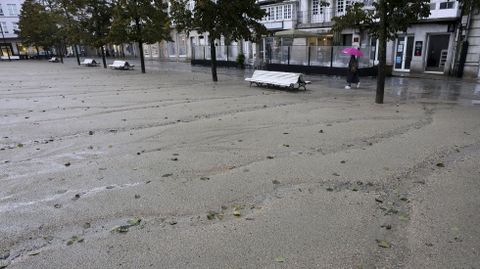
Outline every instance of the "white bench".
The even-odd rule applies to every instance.
[[[10,59],[9,56],[1,56],[1,60],[20,60],[20,56],[16,55],[10,55]]]
[[[56,62],[54,63],[59,62],[59,59],[57,57],[53,57],[49,59],[48,62]]]
[[[82,61],[84,62],[81,62],[81,65],[90,66],[88,67],[93,67],[98,65],[98,63],[93,59],[92,59],[87,58]]]
[[[303,74],[299,73],[280,72],[272,71],[256,70],[251,78],[246,78],[245,80],[250,82],[250,86],[255,83],[258,86],[274,86],[287,87],[293,89],[299,89],[303,87],[306,91],[306,85],[312,83],[309,81],[305,81],[303,78]]]
[[[127,61],[117,60],[116,60],[111,64],[109,66],[110,68],[120,70],[129,70],[134,68],[134,65],[130,65]]]

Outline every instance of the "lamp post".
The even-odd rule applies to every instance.
[[[4,44],[7,44],[6,41],[4,34],[3,28],[1,22],[0,25],[0,31],[1,31]],[[11,61],[10,54],[7,46],[7,54],[9,61]]]

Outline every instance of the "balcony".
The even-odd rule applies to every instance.
[[[324,8],[326,7],[322,8],[317,11],[309,11],[311,12],[300,11],[297,13],[299,25],[301,27],[312,27],[331,26],[333,17],[336,16],[335,11],[335,9],[331,8]]]
[[[460,17],[461,11],[458,1],[436,0],[431,0],[430,7],[430,16],[427,18],[430,20],[434,20],[451,19]]]
[[[263,6],[261,7],[267,14],[261,22],[268,30],[281,30],[294,29],[296,25],[297,21],[296,11],[297,7],[293,4],[289,2],[290,3],[284,4],[282,3],[273,5]]]

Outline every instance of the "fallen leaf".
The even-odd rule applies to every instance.
[[[139,218],[131,218],[133,219],[129,219],[127,222],[129,225],[134,226],[139,225],[141,223],[141,219]]]
[[[408,221],[410,219],[408,214],[404,213],[399,215],[399,220],[404,221]]]
[[[391,244],[388,242],[384,240],[381,240],[377,239],[376,241],[379,247],[384,248],[391,248]]]
[[[233,215],[237,217],[240,217],[241,215],[241,214],[240,210],[236,209],[233,211]]]
[[[274,258],[275,262],[282,263],[286,261],[286,258],[282,256],[278,256]]]
[[[27,255],[31,256],[36,256],[40,254],[40,252],[38,251],[34,252],[32,252]]]
[[[215,218],[217,214],[217,213],[212,211],[207,213],[207,218],[208,220],[212,220],[215,219]]]
[[[445,165],[444,164],[440,162],[441,163],[437,163],[436,166],[439,167],[445,167]]]
[[[116,226],[112,228],[111,231],[111,232],[126,233],[129,231],[129,226]]]
[[[84,241],[83,238],[81,238],[77,236],[72,236],[67,242],[67,244],[66,242],[67,246],[69,246],[81,240],[82,243]]]

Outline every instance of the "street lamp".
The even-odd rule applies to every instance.
[[[1,22],[0,25],[0,31],[1,31],[4,44],[7,44],[6,41],[4,34],[3,28]],[[10,62],[11,60],[10,55],[8,47],[7,48],[7,55]]]

